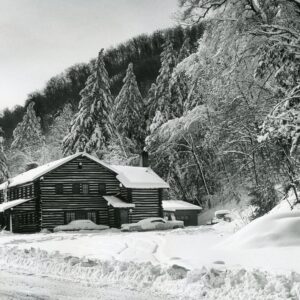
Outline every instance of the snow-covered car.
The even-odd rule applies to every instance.
[[[233,218],[231,214],[231,211],[227,210],[219,210],[215,212],[215,215],[213,219],[207,223],[207,225],[211,225],[216,224],[222,221],[231,222]]]
[[[76,221],[71,221],[70,223],[66,225],[62,225],[58,226],[53,229],[54,232],[63,231],[70,231],[89,230],[104,230],[109,228],[108,226],[104,225],[98,225],[93,222],[90,220],[74,220]]]
[[[183,221],[175,220],[169,221],[162,218],[154,217],[155,218],[150,218],[144,219],[136,223],[127,224],[123,224],[121,227],[121,231],[139,231],[158,230],[165,230],[172,229],[181,228],[185,227]]]

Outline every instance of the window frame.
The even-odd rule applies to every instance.
[[[98,224],[99,220],[98,210],[71,210],[69,211],[64,211],[64,224],[66,225],[73,221],[78,220],[89,220],[95,223],[96,224]]]
[[[64,193],[64,184],[62,183],[56,183],[55,186],[55,194],[58,195],[63,195]]]
[[[90,194],[90,187],[89,183],[82,183],[81,186],[80,192],[85,195]]]
[[[104,183],[98,183],[98,194],[101,195],[106,195],[107,191],[106,184]]]
[[[76,220],[76,212],[74,211],[65,211],[64,214],[64,224],[66,225],[75,220]]]
[[[73,183],[72,184],[72,194],[80,195],[81,193],[81,184],[77,182]]]
[[[32,197],[33,195],[33,185],[30,185],[29,188],[29,197]]]

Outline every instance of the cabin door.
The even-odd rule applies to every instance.
[[[128,210],[126,209],[120,209],[120,223],[121,225],[127,223],[129,223],[128,212]]]

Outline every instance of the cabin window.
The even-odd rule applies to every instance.
[[[10,189],[9,193],[10,197],[10,200],[14,199],[13,198],[13,190]]]
[[[55,190],[56,194],[60,195],[63,194],[63,184],[61,183],[57,183],[55,186]]]
[[[106,184],[100,183],[98,186],[98,192],[101,196],[102,195],[106,194]]]
[[[64,213],[65,220],[65,224],[67,224],[75,220],[90,220],[96,224],[97,224],[97,211],[86,211],[80,210],[82,211],[68,211]]]
[[[97,224],[97,215],[96,211],[88,211],[87,214],[87,219],[90,220],[96,224]]]
[[[85,194],[89,194],[89,184],[84,183],[83,185],[82,183],[82,193]]]
[[[33,187],[31,184],[29,187],[29,196],[32,196],[33,194]]]
[[[17,199],[18,195],[18,190],[19,189],[15,188],[13,194],[13,198],[16,199]]]
[[[87,218],[87,212],[85,211],[76,211],[76,220],[86,220]]]
[[[24,188],[22,188],[24,187],[20,188],[20,198],[23,198],[24,196]]]
[[[36,218],[35,213],[22,213],[17,215],[16,214],[15,218],[17,221],[18,226],[27,225],[31,225],[35,223],[36,222]]]
[[[75,212],[65,212],[65,224],[71,223],[70,222],[75,220],[76,219]]]
[[[80,183],[73,183],[72,186],[72,193],[75,194],[80,194]]]

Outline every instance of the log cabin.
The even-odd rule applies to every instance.
[[[125,223],[133,223],[148,217],[163,217],[162,203],[164,191],[169,188],[168,184],[157,175],[151,168],[139,167],[110,165],[86,153],[81,152],[30,170],[12,178],[0,185],[0,225],[13,232],[20,233],[30,233],[40,231],[44,229],[50,230],[59,225],[63,225],[77,219],[88,219],[97,224],[107,225],[111,227],[119,227]]]

